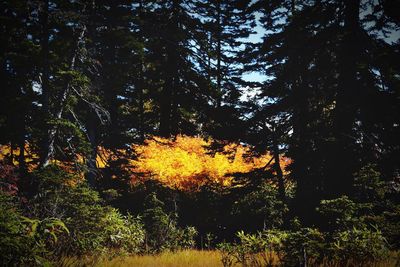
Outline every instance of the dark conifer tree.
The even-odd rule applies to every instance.
[[[217,138],[234,140],[243,137],[243,123],[242,118],[243,113],[240,107],[240,99],[241,93],[240,89],[244,88],[246,84],[242,79],[242,73],[244,65],[243,55],[244,45],[247,39],[252,32],[255,25],[254,16],[249,9],[250,1],[217,1],[196,1],[198,13],[202,21],[202,31],[204,36],[204,40],[202,48],[203,52],[201,64],[213,89],[211,96],[213,104],[207,114],[208,121],[205,121],[205,130]]]
[[[292,175],[297,182],[297,213],[307,221],[313,218],[313,211],[320,199],[352,194],[353,173],[369,162],[381,161],[376,156],[378,144],[370,137],[376,135],[365,128],[368,124],[362,118],[368,120],[372,117],[363,115],[370,110],[371,96],[385,102],[390,114],[395,105],[395,86],[384,85],[384,91],[381,84],[375,82],[381,77],[376,60],[381,56],[371,51],[386,51],[394,56],[396,48],[378,37],[385,33],[380,28],[375,36],[369,27],[372,21],[378,22],[376,17],[367,16],[371,22],[362,21],[363,13],[375,8],[373,3],[367,2],[361,5],[360,1],[308,1],[304,2],[292,1],[260,1],[253,5],[254,9],[263,14],[261,20],[267,31],[264,41],[255,51],[256,59],[253,63],[255,68],[266,72],[271,78],[262,89],[262,96],[266,98],[268,104],[264,106],[272,113],[289,114],[291,130],[287,144],[289,145],[288,155],[293,158]],[[387,134],[395,132],[397,122],[391,121],[385,130]],[[396,150],[390,141],[384,145]],[[374,123],[386,120],[381,117]],[[378,148],[379,153],[384,152]]]
[[[38,95],[34,89],[37,84],[38,67],[37,62],[39,51],[34,39],[37,28],[37,15],[33,6],[24,4],[24,1],[16,1],[10,2],[6,1],[1,3],[1,23],[0,34],[1,38],[0,53],[0,60],[1,64],[0,75],[0,79],[2,84],[0,106],[0,143],[10,145],[10,163],[13,164],[18,162],[21,174],[25,173],[25,145],[32,140],[32,128],[35,124],[34,119],[36,119],[33,114],[37,111]],[[18,159],[14,155],[14,151],[18,151]]]

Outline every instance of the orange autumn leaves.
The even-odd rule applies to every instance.
[[[157,137],[147,140],[144,145],[136,145],[134,148],[138,154],[138,158],[134,160],[130,160],[128,165],[134,173],[131,178],[133,183],[146,179],[152,179],[157,180],[169,187],[185,190],[192,190],[208,183],[214,183],[227,186],[231,184],[234,173],[245,173],[264,166],[270,161],[272,155],[266,154],[256,157],[250,155],[250,148],[242,145],[234,144],[227,144],[223,147],[221,152],[212,152],[210,148],[212,141],[204,139],[200,137],[192,137],[179,135],[173,140]],[[281,159],[282,168],[288,164],[287,159]]]
[[[169,187],[182,190],[195,190],[206,184],[216,184],[226,186],[231,185],[234,173],[246,173],[258,168],[263,167],[269,163],[272,156],[268,153],[257,156],[251,154],[251,147],[233,143],[225,143],[219,151],[215,152],[211,147],[213,140],[200,137],[194,137],[179,135],[173,140],[159,137],[152,137],[147,140],[141,145],[131,145],[131,150],[138,154],[136,159],[124,149],[110,150],[103,147],[98,147],[96,162],[98,168],[107,168],[110,162],[116,161],[123,158],[127,163],[120,166],[130,174],[131,182],[134,184],[148,179],[156,180]],[[76,155],[75,160],[70,162],[62,162],[54,159],[53,163],[59,165],[65,170],[73,172],[73,164],[85,164],[85,158],[81,155]],[[28,163],[29,171],[34,170],[37,166],[38,156],[31,152],[27,143],[26,146],[26,163]],[[0,147],[0,161],[8,154],[14,154],[14,165],[18,164],[17,158],[18,154],[18,150],[11,151],[9,145],[4,145]],[[283,170],[290,163],[290,159],[281,156],[280,163]]]

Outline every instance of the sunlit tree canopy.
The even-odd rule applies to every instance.
[[[123,158],[129,163],[124,165],[124,169],[131,175],[131,183],[138,183],[149,179],[158,181],[169,187],[184,190],[195,190],[206,184],[216,184],[226,186],[230,186],[236,173],[246,173],[265,166],[272,161],[272,155],[267,152],[261,155],[253,153],[252,147],[240,144],[232,143],[224,143],[218,151],[212,150],[212,145],[216,140],[180,135],[173,139],[162,138],[154,136],[148,139],[141,145],[135,144],[131,146],[133,150],[138,155],[136,159],[123,149],[111,150],[99,146],[96,161],[97,168],[107,168],[111,162]],[[83,156],[77,154],[75,160],[71,162],[55,160],[52,163],[58,165],[64,169],[70,171],[74,169],[74,164],[82,164],[86,161]],[[25,150],[26,154],[25,160],[28,165],[30,170],[37,168],[37,160],[38,156],[30,151],[28,143]],[[1,147],[0,159],[4,158],[8,155],[13,155],[13,160],[14,164],[18,165],[17,159],[20,151],[16,150],[11,151],[10,146],[6,145]],[[281,156],[280,163],[283,170],[290,163],[290,159]]]
[[[135,149],[138,154],[138,158],[134,160],[130,160],[130,164],[134,172],[131,181],[135,183],[143,179],[155,179],[170,187],[186,190],[192,190],[208,183],[213,183],[228,186],[232,183],[234,173],[245,173],[264,166],[271,160],[271,155],[267,153],[258,156],[252,155],[250,147],[233,143],[225,144],[219,152],[212,152],[211,147],[213,140],[209,139],[207,140],[200,137],[192,137],[179,135],[173,140],[157,137],[146,140],[144,145],[136,145]],[[281,163],[284,168],[287,165],[289,160],[285,158],[281,158]]]

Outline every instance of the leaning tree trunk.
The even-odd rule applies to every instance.
[[[45,167],[49,165],[54,157],[55,151],[55,140],[57,132],[57,124],[52,124],[48,130],[48,135],[46,147],[46,152],[43,160],[42,167]],[[59,121],[62,117],[66,101],[70,93],[71,87],[71,81],[68,81],[65,86],[60,95],[58,107],[57,111],[55,113],[54,119]],[[77,40],[73,54],[71,60],[69,70],[73,72],[76,68],[76,60],[79,53],[80,47],[83,42],[86,32],[86,28],[85,24],[82,28]]]
[[[41,7],[40,16],[40,23],[42,27],[40,39],[41,52],[41,70],[42,68],[41,83],[42,95],[41,97],[42,107],[45,123],[44,127],[48,131],[48,127],[47,123],[50,118],[49,95],[49,47],[49,0],[44,0]],[[49,140],[48,139],[48,135],[46,135],[41,142],[40,156],[41,160],[41,165],[43,165],[47,153]]]

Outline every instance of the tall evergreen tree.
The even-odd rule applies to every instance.
[[[379,101],[385,101],[390,109],[394,108],[396,86],[387,86],[384,94],[381,86],[375,82],[380,77],[375,61],[380,57],[372,51],[383,51],[382,47],[386,47],[386,51],[394,56],[395,47],[376,37],[383,34],[382,29],[374,37],[367,22],[362,21],[362,14],[375,7],[369,2],[361,5],[359,1],[312,1],[300,2],[294,1],[272,2],[259,1],[252,7],[263,14],[261,20],[267,31],[264,41],[255,50],[255,67],[266,72],[271,78],[262,89],[263,95],[269,100],[268,109],[272,112],[283,112],[290,115],[290,126],[292,130],[288,141],[289,147],[288,155],[293,158],[292,174],[297,183],[297,213],[305,219],[311,220],[313,210],[320,199],[338,196],[344,194],[352,195],[353,173],[363,165],[370,161],[381,161],[371,155],[378,153],[373,144],[366,145],[372,140],[366,136],[376,135],[364,127],[369,124],[364,121],[368,116],[363,115],[368,110],[372,95]],[[396,123],[392,121],[387,127],[387,134],[395,131]],[[375,123],[385,120],[380,116]],[[391,146],[391,140],[386,145]]]
[[[2,96],[0,102],[0,115],[1,143],[11,145],[10,157],[11,163],[19,162],[20,172],[25,173],[25,147],[31,138],[31,129],[33,125],[33,115],[37,109],[38,96],[34,89],[37,82],[38,69],[36,63],[39,51],[35,42],[34,36],[37,31],[37,18],[31,5],[26,5],[23,1],[1,2],[1,32],[0,59],[1,65],[0,74],[0,78],[2,82]],[[15,158],[13,153],[18,150],[19,157]]]
[[[208,78],[209,82],[213,88],[212,98],[213,104],[207,115],[209,121],[205,123],[205,130],[217,138],[222,139],[238,139],[243,133],[243,123],[241,119],[243,113],[240,108],[240,99],[241,93],[240,89],[246,86],[245,82],[242,79],[242,73],[244,65],[243,56],[244,45],[247,39],[253,31],[252,29],[255,25],[254,17],[253,13],[249,10],[250,1],[226,1],[216,0],[214,1],[196,1],[197,9],[202,22],[202,30],[204,37],[204,41],[201,48],[205,52],[202,58],[201,65]]]
[[[149,78],[152,82],[150,94],[154,104],[158,111],[159,117],[158,133],[163,136],[175,135],[179,133],[193,134],[200,131],[199,123],[205,111],[209,105],[211,89],[206,76],[200,71],[199,52],[198,48],[203,36],[198,33],[200,22],[199,16],[194,15],[192,11],[194,5],[192,1],[184,1],[175,0],[171,1],[155,1],[147,5],[145,23],[146,40],[148,51],[147,63],[153,69],[148,72]]]

